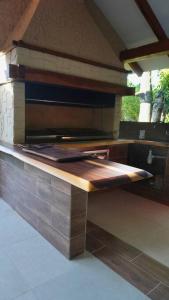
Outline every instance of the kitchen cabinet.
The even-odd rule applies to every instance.
[[[140,182],[136,184],[130,185],[126,188],[131,191],[141,195],[148,198],[162,202],[169,202],[168,191],[169,193],[169,151],[167,147],[160,147],[141,144],[130,144],[128,148],[128,163],[129,165],[143,169],[153,174],[153,178]],[[149,151],[152,151],[152,161],[149,165],[148,160]]]
[[[112,161],[124,164],[127,164],[128,162],[128,144],[120,144],[118,145],[112,145],[114,146],[110,147],[109,152],[109,160]]]

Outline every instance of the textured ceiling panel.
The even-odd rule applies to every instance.
[[[156,41],[156,37],[147,23],[136,5],[134,0],[95,0],[95,2],[99,7],[102,11],[113,27],[120,36],[123,41],[128,48],[136,47],[142,45],[152,42]]]
[[[165,31],[168,37],[169,37],[169,0],[148,0],[148,1],[157,17],[161,25]]]

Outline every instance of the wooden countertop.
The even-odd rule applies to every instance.
[[[159,147],[169,148],[169,143],[165,142],[152,141],[148,140],[144,140],[126,139],[119,139],[117,140],[107,140],[95,141],[83,142],[79,142],[65,143],[61,144],[62,147],[72,149],[83,149],[87,150],[88,149],[92,149],[97,147],[97,149],[100,148],[108,148],[112,146],[118,145],[131,144],[141,144]]]
[[[104,160],[95,159],[72,162],[60,163],[56,162],[43,158],[24,153],[16,146],[9,145],[5,143],[0,143],[0,152],[2,152],[12,156],[26,163],[42,170],[67,182],[88,192],[104,189],[121,185],[151,177],[151,174],[143,170],[117,163]]]

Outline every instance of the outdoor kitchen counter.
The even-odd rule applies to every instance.
[[[21,161],[39,169],[62,180],[79,188],[87,192],[89,192],[121,185],[151,177],[149,173],[141,169],[139,169],[126,165],[118,163],[105,160],[95,159],[91,159],[69,162],[62,162],[58,163],[51,160],[23,152],[19,147],[5,144],[1,142],[0,147],[0,151],[9,155]]]
[[[0,196],[10,205],[52,244],[69,259],[85,252],[86,231],[88,196],[90,191],[100,190],[147,178],[151,175],[145,171],[121,164],[111,162],[97,159],[63,163],[57,163],[44,158],[39,157],[24,153],[17,147],[1,143],[0,146]]]

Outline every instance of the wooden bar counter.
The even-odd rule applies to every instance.
[[[98,190],[106,189],[151,177],[151,174],[143,170],[135,168],[125,165],[104,160],[95,159],[72,162],[59,163],[25,153],[23,153],[18,147],[0,143],[0,196],[7,202],[51,243],[68,258],[70,259],[84,252],[85,248],[87,212],[88,193]]]

